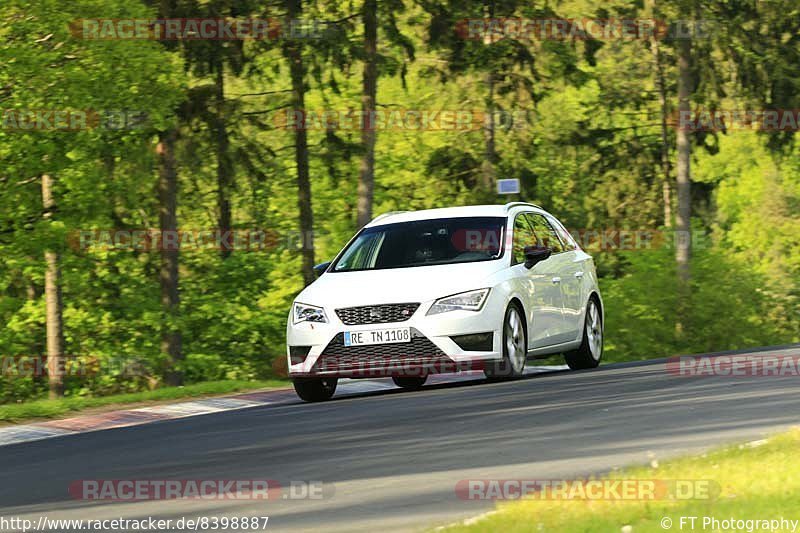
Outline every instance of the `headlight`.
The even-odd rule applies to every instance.
[[[487,289],[474,290],[442,298],[436,301],[427,313],[427,315],[432,315],[457,310],[480,311],[491,289]]]
[[[293,323],[295,324],[306,321],[320,323],[328,323],[327,319],[323,309],[319,307],[309,305],[300,303],[294,303],[293,308]]]

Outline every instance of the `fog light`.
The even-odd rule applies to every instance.
[[[291,364],[294,365],[302,363],[306,360],[310,351],[311,346],[289,346],[289,351]]]
[[[493,332],[488,332],[486,333],[469,334],[465,335],[451,336],[451,339],[464,351],[493,351]]]

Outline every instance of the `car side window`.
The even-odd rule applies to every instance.
[[[554,229],[548,222],[543,215],[534,213],[529,213],[525,215],[533,229],[535,236],[537,246],[551,247],[553,255],[565,251],[564,247]]]
[[[515,219],[514,223],[513,238],[513,264],[525,263],[525,259],[524,248],[528,246],[532,246],[536,245],[536,237],[526,218],[526,214],[518,214]]]
[[[547,217],[547,219],[550,224],[555,230],[564,245],[565,249],[569,251],[576,250],[577,248],[577,244],[572,236],[564,227],[558,220],[553,217]]]
[[[378,255],[382,248],[386,236],[385,232],[376,232],[374,233],[365,233],[359,236],[356,242],[360,242],[362,246],[354,246],[349,248],[335,267],[336,270],[349,269],[356,270],[374,268]]]

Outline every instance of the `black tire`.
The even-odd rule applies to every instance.
[[[412,391],[421,389],[427,379],[427,374],[422,376],[393,376],[392,379],[395,385],[404,389]]]
[[[518,377],[524,375],[525,361],[527,357],[527,329],[525,325],[524,311],[517,305],[513,303],[507,307],[503,323],[503,334],[502,341],[503,357],[502,361],[487,363],[484,369],[485,376],[490,380],[498,380]],[[525,353],[521,366],[518,359],[516,364],[512,363],[509,351],[509,336],[514,328],[510,326],[510,320],[513,314],[516,314],[519,328],[518,327],[517,336],[511,339],[516,351],[521,349]]]
[[[293,381],[294,389],[299,397],[306,402],[317,402],[329,400],[334,395],[338,382],[338,378],[298,378]]]
[[[570,369],[577,370],[596,368],[599,364],[601,360],[603,351],[603,328],[602,315],[599,304],[595,298],[591,298],[587,303],[582,342],[580,346],[577,350],[565,353],[565,360]],[[592,312],[597,313],[593,319]]]

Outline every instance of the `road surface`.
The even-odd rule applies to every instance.
[[[0,516],[64,518],[172,518],[206,516],[270,516],[267,531],[418,531],[474,516],[493,508],[492,502],[461,501],[453,490],[458,480],[496,478],[569,479],[622,466],[704,449],[726,442],[752,440],[797,424],[800,417],[800,377],[678,377],[666,371],[664,360],[643,363],[607,365],[593,371],[540,373],[511,382],[487,383],[481,380],[430,387],[414,393],[395,390],[349,396],[324,403],[267,406],[0,447]],[[326,486],[324,499],[263,501],[183,500],[131,502],[95,502],[72,499],[67,489],[73,481],[87,479],[273,479],[285,485],[292,481],[320,481]],[[782,348],[767,353],[800,354],[800,347]]]

